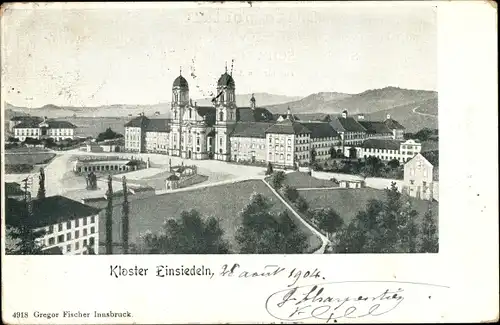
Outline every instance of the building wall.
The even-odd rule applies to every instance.
[[[404,186],[407,193],[411,196],[423,199],[428,200],[432,199],[433,195],[434,188],[433,181],[433,166],[421,156],[418,156],[406,163],[404,167]]]
[[[36,139],[40,139],[42,137],[42,133],[40,128],[14,128],[14,136],[21,141],[24,141],[28,137]],[[47,130],[45,137],[53,138],[56,141],[60,141],[69,138],[74,139],[74,129],[70,128],[66,129],[67,128],[59,129],[52,128]]]
[[[145,131],[145,143],[146,151],[148,152],[163,153],[167,153],[169,148],[169,132],[161,132]]]
[[[327,137],[323,138],[311,138],[311,151],[313,148],[316,152],[316,161],[322,161],[330,159],[330,150],[332,146],[336,148],[336,147],[340,145],[340,141],[338,138],[334,137]]]
[[[390,149],[372,148],[361,148],[361,157],[366,158],[372,156],[376,157],[384,161],[389,161],[393,159],[397,159],[400,163],[404,163],[408,161],[416,155],[421,152],[421,144],[416,142],[413,140],[408,140],[408,141],[401,143],[399,150]]]
[[[246,137],[230,137],[231,149],[231,161],[255,161],[266,162],[266,138]]]
[[[303,140],[305,144],[309,145],[309,135],[280,134],[269,133],[266,134],[267,152],[267,161],[274,165],[288,167],[293,167],[295,158],[295,138]],[[303,152],[297,152],[297,155],[303,155]],[[299,156],[296,158],[300,160]]]
[[[126,127],[125,130],[125,149],[126,151],[135,152],[141,152],[141,151],[143,147],[143,138],[145,138],[146,137],[142,135],[141,128],[139,127]]]
[[[344,145],[346,146],[361,145],[366,138],[366,133],[364,132],[343,132],[345,133],[341,133],[342,140]]]
[[[79,218],[65,222],[56,224],[41,228],[38,230],[45,230],[45,235],[40,240],[44,246],[44,249],[48,249],[54,247],[60,247],[64,255],[78,255],[83,253],[86,245],[92,246],[96,254],[98,253],[99,239],[99,214],[90,216]]]
[[[298,164],[303,166],[308,165],[310,164],[311,140],[310,135],[306,134],[300,134],[295,137],[295,157]]]

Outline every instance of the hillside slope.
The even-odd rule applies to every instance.
[[[385,119],[386,115],[390,114],[392,118],[398,121],[405,127],[407,132],[416,132],[423,128],[438,129],[438,98],[436,97],[410,104],[398,106],[393,108],[380,111],[366,115],[365,119],[376,120],[381,120]]]
[[[332,113],[339,113],[346,108],[351,114],[362,113],[368,114],[412,103],[437,97],[437,93],[432,91],[405,89],[394,87],[386,87],[381,89],[368,90],[361,93],[352,95],[340,93],[326,93],[331,94],[331,97],[319,95],[325,93],[315,94],[309,96],[301,100],[269,107],[273,113],[281,113],[285,112],[288,105],[294,112],[307,113],[313,112]]]

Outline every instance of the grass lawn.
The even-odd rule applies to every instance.
[[[367,204],[370,199],[386,200],[386,196],[385,191],[371,188],[362,188],[360,189],[345,189],[323,190],[317,190],[303,191],[299,194],[308,202],[310,208],[333,208],[344,220],[347,225],[356,215],[360,211],[365,209]],[[412,198],[411,200],[414,208],[419,214],[417,222],[418,224],[419,222],[427,210],[428,204],[429,202]],[[438,202],[432,202],[432,209],[437,219],[438,214]]]
[[[293,172],[286,174],[286,178],[284,184],[297,188],[316,188],[335,187],[339,186],[333,182],[329,180],[324,180],[315,178],[303,172]]]
[[[56,156],[56,154],[48,152],[42,152],[38,151],[37,153],[36,151],[32,153],[25,152],[27,153],[13,153],[5,152],[5,164],[8,165],[27,164],[31,165],[46,164]]]
[[[260,193],[268,197],[273,205],[272,210],[277,213],[287,209],[282,203],[269,189],[262,181],[252,180],[232,184],[209,187],[183,192],[160,195],[136,200],[130,200],[130,243],[139,243],[139,235],[149,230],[154,233],[160,231],[165,220],[172,217],[178,217],[182,211],[193,209],[197,210],[204,216],[214,216],[220,219],[221,226],[225,232],[225,236],[229,242],[233,251],[237,250],[237,244],[234,238],[235,233],[241,222],[240,213],[254,192]],[[113,242],[120,243],[121,213],[121,201],[114,200],[116,205],[113,210]],[[299,226],[309,236],[309,246],[315,248],[320,245],[320,240],[305,227],[297,222]],[[100,242],[105,243],[105,209],[100,214]]]

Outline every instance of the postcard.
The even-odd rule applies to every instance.
[[[2,318],[8,324],[362,323],[493,322],[498,321],[498,187],[496,6],[489,2],[362,2],[6,3],[1,9],[2,201]]]

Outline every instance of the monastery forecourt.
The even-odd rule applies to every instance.
[[[311,151],[315,150],[315,161],[328,160],[332,146],[339,153],[351,158],[374,156],[386,161],[397,159],[402,163],[406,162],[421,151],[421,144],[413,140],[404,141],[404,127],[388,115],[385,121],[365,121],[363,115],[351,118],[346,110],[339,116],[330,116],[326,114],[303,114],[311,116],[294,116],[288,108],[287,114],[272,114],[267,108],[258,106],[254,97],[250,98],[249,107],[236,107],[235,81],[226,69],[225,73],[221,75],[217,83],[216,96],[212,100],[212,106],[199,106],[190,99],[188,82],[181,74],[173,81],[172,90],[171,118],[147,117],[142,114],[125,124],[125,151],[140,153],[160,153],[194,160],[213,159],[222,161],[270,163],[277,166],[286,168],[300,166],[308,166],[311,162]]]

